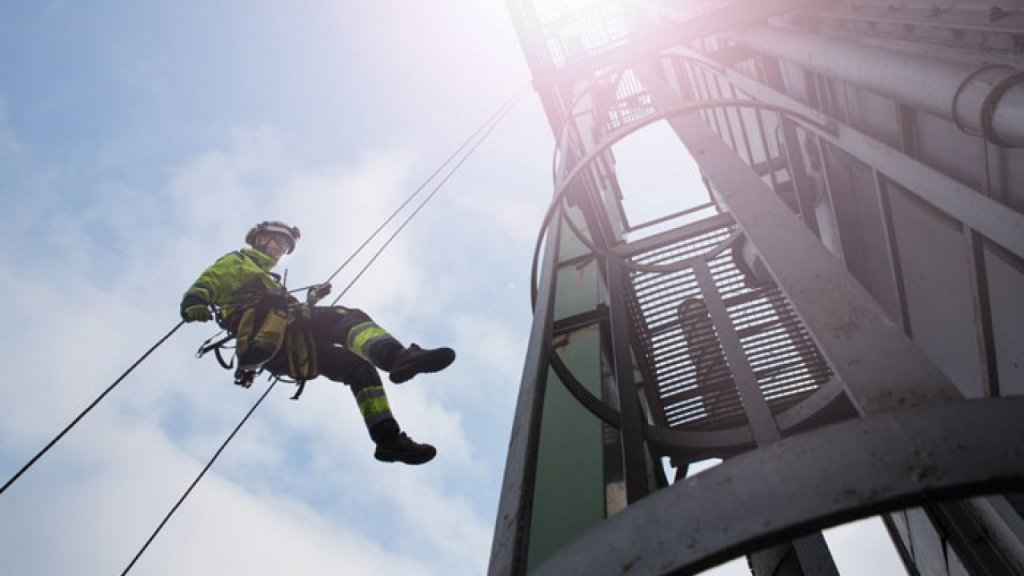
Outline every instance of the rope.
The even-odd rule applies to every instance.
[[[181,321],[174,327],[139,358],[69,424],[12,477],[0,488],[0,495],[5,491],[23,474],[67,433],[109,393],[129,375],[133,370],[182,326],[185,322]]]
[[[422,183],[328,278],[325,283],[332,280],[389,224],[410,204],[415,197],[468,147],[467,151],[455,163],[425,198],[402,222],[399,226],[375,252],[368,262],[364,265],[356,275],[335,298],[331,303],[333,307],[377,259],[396,237],[425,206],[493,131],[527,92],[529,84],[522,87],[504,103],[475,131]]]
[[[127,575],[147,548],[153,541],[169,520],[182,504],[220,455],[246,422],[275,386],[280,379],[274,378],[261,396],[249,410],[227,438],[218,449],[206,465],[160,523],[124,570],[122,576]]]

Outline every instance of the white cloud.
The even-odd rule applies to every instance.
[[[490,400],[494,398],[497,386],[501,386],[504,394],[513,395],[517,390],[527,343],[521,340],[504,319],[494,319],[460,314],[453,319],[457,347],[465,352],[457,369],[473,374],[485,374],[489,377],[468,379],[468,386],[458,388],[455,392],[476,400],[483,399]]]
[[[33,574],[114,573],[126,566],[201,467],[201,462],[185,457],[154,426],[128,426],[109,423],[109,429],[91,435],[90,444],[78,446],[73,463],[62,466],[61,474],[41,476],[46,481],[18,486],[17,498],[5,498],[0,504],[3,516],[20,520],[0,523],[0,557],[9,573]],[[315,574],[345,569],[345,573],[368,573],[376,570],[406,574],[437,574],[415,558],[389,547],[387,540],[365,529],[373,524],[347,518],[343,524],[325,517],[301,502],[248,491],[244,483],[232,483],[215,473],[205,478],[137,564],[138,574],[244,573],[249,574]]]
[[[461,574],[483,573],[482,567],[486,565],[491,536],[491,519],[483,520],[477,517],[469,502],[459,496],[449,494],[439,498],[436,490],[408,471],[401,473],[385,476],[380,486],[386,494],[397,499],[404,514],[403,519],[408,531],[419,538],[424,538],[452,567],[452,573]]]

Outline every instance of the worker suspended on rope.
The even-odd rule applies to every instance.
[[[267,221],[254,226],[244,239],[251,247],[226,254],[205,270],[185,294],[181,304],[181,317],[188,322],[207,322],[216,314],[218,324],[236,339],[236,353],[239,364],[235,380],[245,386],[262,369],[276,376],[293,378],[301,383],[322,374],[331,380],[346,383],[351,389],[376,447],[374,457],[380,461],[420,464],[430,461],[436,454],[434,446],[415,442],[402,430],[391,412],[378,368],[389,373],[389,379],[397,385],[419,374],[440,371],[455,361],[455,352],[449,348],[423,349],[415,344],[405,347],[361,310],[336,306],[318,306],[314,303],[330,291],[330,283],[310,287],[306,305],[292,297],[271,270],[283,254],[292,252],[300,235],[298,228],[276,221]]]

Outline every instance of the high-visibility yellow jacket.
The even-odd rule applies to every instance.
[[[269,295],[283,295],[285,290],[274,275],[269,272],[276,265],[277,260],[258,250],[250,248],[243,248],[223,256],[205,270],[185,293],[185,298],[197,297],[208,304],[218,306],[223,324],[230,324],[234,313],[241,308],[253,305]]]

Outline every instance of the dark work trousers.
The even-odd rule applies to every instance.
[[[401,344],[379,326],[363,311],[349,308],[316,306],[311,309],[311,317],[294,320],[289,323],[288,330],[306,329],[310,331],[314,339],[319,373],[331,380],[346,384],[350,387],[372,437],[376,442],[382,434],[389,435],[399,429],[390,411],[382,381],[377,369],[389,369],[396,354],[403,348]],[[288,354],[282,349],[265,367],[272,374],[289,377]]]

